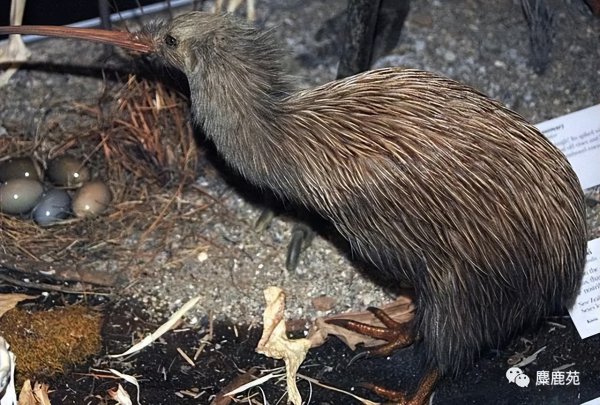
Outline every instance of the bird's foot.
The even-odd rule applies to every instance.
[[[264,232],[270,225],[272,221],[275,216],[275,212],[272,210],[268,208],[264,208],[255,223],[254,226],[255,231],[260,232]]]
[[[381,397],[392,402],[385,403],[391,405],[423,405],[427,403],[439,379],[439,373],[434,370],[429,372],[422,378],[416,391],[412,395],[408,395],[404,392],[391,390],[374,384],[360,384],[364,387],[370,390]]]
[[[315,236],[315,232],[307,225],[301,223],[297,223],[293,225],[292,236],[288,247],[286,259],[286,269],[291,272],[297,268],[301,253],[305,251],[311,244]],[[262,212],[255,224],[255,229],[260,232],[266,230],[275,216],[275,212],[270,209],[266,208]]]
[[[286,269],[289,271],[294,271],[298,265],[301,253],[305,251],[311,244],[315,236],[315,232],[307,225],[301,223],[297,223],[293,225],[292,236],[288,248],[286,260]]]
[[[409,346],[414,342],[415,338],[411,326],[411,322],[406,322],[400,323],[393,319],[384,311],[378,308],[372,307],[367,308],[384,326],[377,326],[368,324],[350,319],[327,319],[326,322],[375,339],[385,341],[385,343],[368,348],[364,353],[370,356],[386,356],[398,349]]]
[[[406,296],[400,296],[396,302],[388,306],[388,310],[371,307],[367,310],[384,326],[379,326],[355,320],[366,317],[362,314],[359,314],[345,318],[332,318],[324,320],[326,324],[334,325],[385,343],[369,347],[359,355],[378,356],[386,356],[398,349],[411,345],[416,340],[413,331],[413,314],[414,306],[411,299]],[[426,404],[439,378],[439,372],[431,371],[422,378],[416,391],[410,395],[405,392],[391,390],[375,384],[367,383],[360,384],[376,394],[388,400],[387,404],[406,405],[419,405]],[[358,356],[351,360],[357,360]]]

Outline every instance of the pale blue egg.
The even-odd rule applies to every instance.
[[[44,193],[42,197],[32,212],[33,219],[41,226],[48,226],[69,216],[71,212],[70,206],[71,202],[71,199],[69,195],[65,190],[59,189],[50,189]]]

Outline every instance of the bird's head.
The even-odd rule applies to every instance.
[[[212,60],[225,58],[225,50],[232,48],[228,44],[237,31],[243,30],[241,23],[226,15],[218,15],[202,12],[190,12],[177,16],[173,20],[148,24],[139,34],[139,38],[148,43],[155,54],[168,64],[188,74],[192,73]]]

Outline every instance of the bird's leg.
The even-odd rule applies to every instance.
[[[410,0],[381,0],[378,16],[375,29],[375,35],[373,41],[373,49],[371,59],[371,63],[392,52],[398,43],[404,24],[410,9]]]
[[[349,347],[353,348],[360,343],[370,347],[359,355],[354,357],[351,362],[355,360],[363,354],[371,356],[385,356],[398,349],[411,345],[416,339],[413,328],[414,316],[414,307],[411,293],[405,289],[405,294],[401,295],[394,303],[386,306],[387,312],[381,309],[372,307],[368,308],[370,319],[366,316],[367,312],[360,313],[344,314],[324,319],[325,324],[333,325],[332,328],[342,328],[369,338],[360,339],[336,329],[330,329],[322,325],[318,328],[320,334],[334,335],[343,340]],[[422,378],[416,391],[410,395],[405,392],[391,390],[372,383],[363,383],[362,386],[391,401],[389,404],[418,405],[425,404],[433,391],[435,385],[439,378],[439,373],[433,369]],[[373,316],[384,326],[377,326],[361,321],[373,322]],[[377,341],[385,341],[386,343],[371,347]]]
[[[256,19],[255,5],[254,2],[256,0],[247,0],[247,20],[251,22],[254,22]]]
[[[548,4],[546,0],[521,0],[522,10],[529,28],[530,48],[531,52],[530,57],[530,63],[536,73],[540,74],[544,73],[550,63],[550,55],[553,43],[554,30],[553,28],[554,12]]]
[[[340,61],[338,68],[337,79],[344,78],[367,70],[372,66],[373,62],[391,52],[398,42],[402,29],[410,8],[410,0],[349,0],[346,14],[346,24],[341,49]]]
[[[264,208],[256,221],[254,225],[254,229],[258,232],[264,232],[270,225],[275,216],[276,216],[275,211],[269,208]]]
[[[364,353],[370,356],[386,356],[398,349],[406,347],[412,344],[415,340],[415,336],[412,329],[412,321],[400,322],[393,319],[384,311],[377,308],[371,307],[367,309],[385,326],[380,327],[349,319],[338,318],[326,319],[325,322],[331,324],[342,327],[351,331],[376,339],[385,341],[386,343],[368,348]],[[422,378],[416,392],[409,396],[404,392],[391,390],[375,384],[367,383],[360,384],[364,387],[369,389],[378,395],[391,401],[392,404],[413,405],[425,404],[430,396],[439,377],[438,371],[431,371]]]
[[[411,322],[405,322],[401,323],[394,320],[384,311],[378,308],[370,307],[367,309],[385,326],[381,327],[368,324],[350,319],[327,319],[326,322],[375,339],[385,341],[386,343],[366,349],[365,354],[372,356],[385,356],[390,354],[394,351],[411,345],[415,340]]]
[[[306,250],[310,246],[315,235],[315,233],[308,225],[301,223],[295,223],[292,230],[292,237],[288,246],[286,261],[286,269],[289,271],[293,271],[297,268],[300,256],[300,254]]]
[[[247,20],[251,22],[255,21],[256,17],[254,0],[246,0],[247,10]],[[227,13],[234,13],[241,4],[243,0],[229,0],[226,9]],[[223,0],[216,0],[215,2],[214,13],[220,13],[222,9]]]
[[[310,245],[316,233],[307,225],[302,223],[295,223],[292,232],[292,237],[289,244],[286,259],[286,269],[289,271],[294,271],[297,267],[301,253],[305,251]],[[264,231],[268,227],[275,216],[275,212],[269,208],[265,208],[255,223],[255,229],[260,232]]]
[[[227,12],[230,13],[234,13],[242,2],[244,0],[229,0],[227,8]]]
[[[381,0],[349,0],[346,13],[346,32],[345,32],[340,61],[338,66],[337,79],[344,78],[368,69],[371,65],[373,44],[378,16]]]
[[[404,392],[391,390],[372,384],[362,384],[364,387],[369,389],[378,395],[391,401],[390,405],[423,405],[427,403],[438,381],[440,376],[438,371],[433,370],[426,373],[419,383],[417,390],[412,395],[408,395]]]
[[[221,13],[222,9],[223,0],[215,0],[214,8],[213,12],[216,14],[217,14]]]
[[[27,60],[31,54],[31,53],[26,47],[20,35],[10,35],[7,44],[0,49],[0,62],[23,62]],[[11,25],[21,25],[24,12],[25,4],[26,0],[11,0],[10,21]],[[0,87],[6,84],[18,69],[14,66],[12,66],[0,74]]]
[[[98,0],[98,10],[102,28],[108,30],[112,30],[112,23],[110,18],[111,12],[110,7],[109,0]],[[108,58],[114,54],[114,46],[106,44],[104,46],[104,53],[103,58]]]

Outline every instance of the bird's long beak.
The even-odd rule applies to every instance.
[[[150,53],[154,51],[155,47],[152,40],[149,36],[142,34],[131,33],[124,31],[114,31],[99,29],[77,28],[72,27],[56,26],[31,25],[29,26],[4,26],[0,27],[0,34],[26,34],[81,39],[108,44],[115,45],[126,49],[143,53]]]

